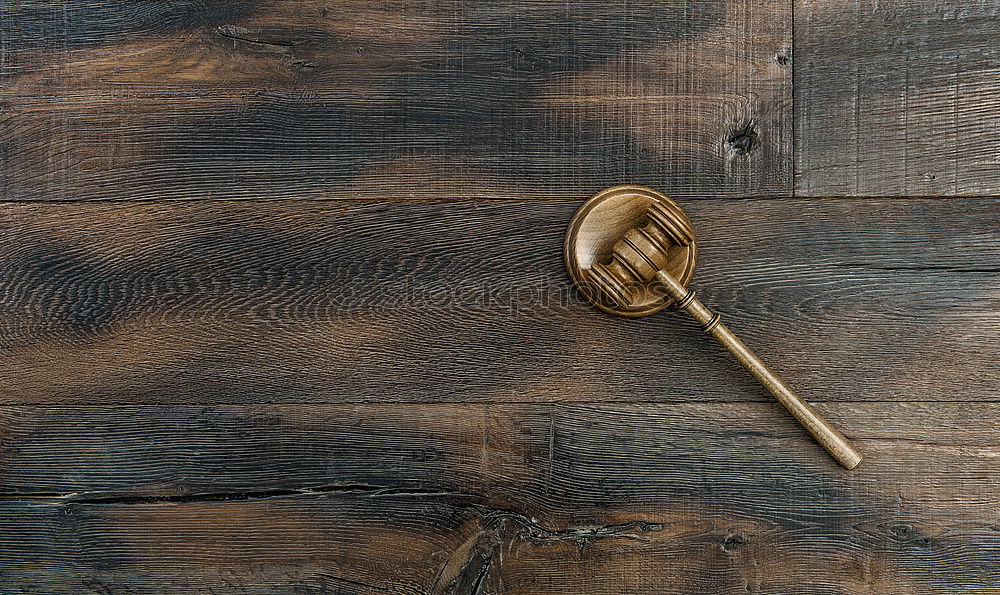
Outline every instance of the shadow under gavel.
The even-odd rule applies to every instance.
[[[658,191],[639,186],[619,186],[599,192],[579,210],[570,226],[566,241],[566,261],[570,275],[590,301],[606,312],[633,317],[652,313],[672,303],[689,314],[702,325],[702,329],[717,339],[807,430],[844,468],[855,469],[864,457],[845,437],[794,391],[721,322],[720,316],[706,307],[686,285],[692,275],[695,261],[695,237],[688,218],[677,204]],[[582,261],[589,249],[593,258],[588,269]],[[634,220],[635,225],[613,221],[618,216]]]

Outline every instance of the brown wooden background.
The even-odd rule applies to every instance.
[[[0,3],[0,593],[791,594],[1000,593],[1000,117],[997,110],[1000,6],[988,1],[818,0],[584,1],[59,0]],[[586,307],[567,284],[559,255],[565,226],[578,204],[603,187],[626,182],[656,186],[681,201],[699,232],[698,294],[868,455],[854,473],[839,469],[724,352],[674,311],[643,320],[615,320]]]

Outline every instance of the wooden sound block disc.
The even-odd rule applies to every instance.
[[[655,313],[670,305],[674,301],[654,284],[639,287],[635,299],[629,307],[622,307],[603,297],[586,283],[586,271],[596,263],[609,261],[612,248],[630,229],[648,224],[647,211],[652,202],[659,202],[670,207],[670,211],[690,228],[690,222],[678,205],[664,194],[651,188],[635,185],[622,185],[601,190],[580,207],[571,220],[564,243],[564,258],[569,276],[584,297],[598,308],[610,314],[629,317],[640,317]],[[671,244],[668,249],[667,271],[686,286],[692,278],[696,262],[696,245],[694,241],[686,246]]]

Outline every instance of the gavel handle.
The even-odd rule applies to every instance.
[[[848,469],[854,469],[862,462],[863,456],[843,435],[828,422],[809,404],[800,397],[779,377],[772,371],[737,337],[720,321],[720,316],[712,312],[697,299],[693,290],[689,290],[665,270],[656,272],[656,279],[676,301],[677,307],[686,311],[702,325],[703,330],[717,339],[805,428],[842,466]]]

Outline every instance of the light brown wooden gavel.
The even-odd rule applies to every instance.
[[[689,222],[680,207],[658,192],[641,187],[627,186],[607,190],[595,197],[616,198],[605,193],[612,191],[649,193],[653,198],[645,209],[647,225],[629,228],[611,247],[610,258],[602,262],[594,262],[590,268],[581,271],[586,295],[606,311],[629,315],[628,310],[639,298],[639,290],[647,292],[652,285],[663,289],[665,302],[671,302],[689,314],[702,325],[702,329],[717,339],[810,433],[844,468],[854,469],[862,462],[863,456],[847,439],[771,370],[737,337],[721,321],[719,315],[712,312],[679,280],[667,270],[676,257],[671,255],[671,246],[691,249],[689,275],[693,270],[694,235]],[[579,222],[575,221],[571,228],[571,234],[580,230]],[[581,211],[583,218],[594,213],[592,203],[587,212]],[[568,236],[566,252],[569,256],[570,240]]]

